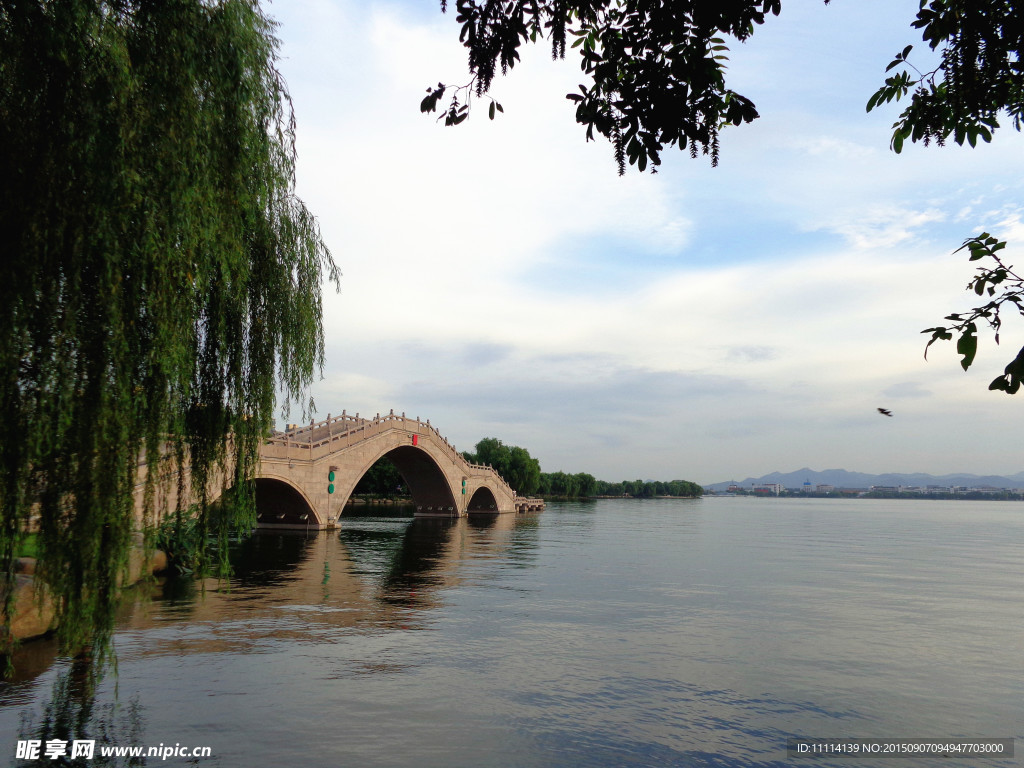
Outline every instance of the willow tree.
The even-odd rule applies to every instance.
[[[153,467],[168,454],[189,468],[204,531],[215,482],[245,488],[275,405],[275,389],[296,401],[322,362],[321,279],[338,277],[313,217],[294,194],[294,120],[284,83],[277,69],[273,25],[252,0],[5,0],[0,9],[0,395],[4,435],[0,443],[0,565],[4,578],[4,623],[9,624],[14,553],[30,520],[39,522],[40,578],[55,596],[64,648],[106,647],[135,525],[133,499],[141,462]],[[152,522],[158,473],[150,471],[145,482],[146,523]],[[235,524],[251,523],[251,504],[240,503]]]

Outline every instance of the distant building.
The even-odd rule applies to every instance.
[[[816,493],[831,493],[835,491],[835,486],[830,484],[818,484],[816,487]]]
[[[775,483],[756,483],[751,487],[754,493],[775,495],[776,496],[780,495],[784,488],[781,484]]]
[[[989,486],[976,486],[968,489],[968,492],[990,495],[998,494],[1003,492],[1007,489],[1002,489]]]

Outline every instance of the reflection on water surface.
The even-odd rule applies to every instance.
[[[237,547],[231,584],[167,582],[129,605],[116,639],[120,671],[84,698],[68,661],[53,662],[51,643],[29,644],[19,653],[19,678],[0,687],[0,749],[12,758],[18,733],[102,733],[113,739],[211,746],[214,756],[194,764],[232,766],[320,765],[427,766],[685,765],[708,766],[786,765],[787,736],[1020,736],[1024,697],[1020,644],[1024,622],[1024,517],[1015,504],[713,499],[552,504],[543,515],[472,520],[416,519],[394,513],[345,516],[338,532],[259,535]]]

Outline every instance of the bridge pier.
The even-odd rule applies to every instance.
[[[449,506],[417,505],[413,516],[418,517],[429,517],[458,518],[466,516],[466,512],[455,507]]]

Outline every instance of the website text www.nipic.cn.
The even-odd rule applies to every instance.
[[[57,739],[49,740],[21,740],[17,741],[16,759],[25,760],[34,760],[45,759],[56,760],[63,757],[93,759],[97,751],[100,757],[145,757],[165,760],[171,757],[182,758],[198,758],[211,756],[211,747],[183,747],[180,743],[147,747],[137,746],[117,746],[101,745],[97,748],[95,740],[77,740],[69,741]]]

